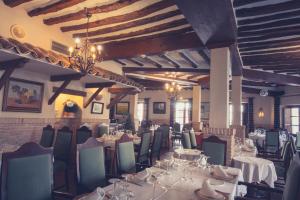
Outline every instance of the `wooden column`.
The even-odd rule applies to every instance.
[[[146,121],[149,121],[149,106],[150,98],[146,98],[144,99],[146,114],[145,112],[145,117]]]
[[[279,129],[280,127],[280,100],[281,100],[280,96],[274,96],[274,129]]]
[[[171,98],[170,101],[170,126],[173,127],[175,118],[175,103],[176,103],[174,98]]]
[[[197,85],[199,86],[193,86],[193,97],[191,107],[192,105],[192,123],[194,130],[198,131],[200,130],[201,118],[201,96],[202,90],[201,85]]]
[[[232,88],[231,97],[232,101],[233,111],[232,125],[238,126],[242,126],[242,112],[241,108],[242,102],[242,77],[240,76],[232,76]]]
[[[253,111],[254,113],[253,107],[254,109],[254,99],[253,97],[249,97],[248,100],[248,132],[253,132],[254,130],[254,118]]]

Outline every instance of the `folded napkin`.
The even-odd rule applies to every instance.
[[[85,196],[79,199],[82,200],[103,200],[105,197],[105,192],[102,188],[98,187],[97,186],[96,190],[86,196]]]
[[[224,199],[224,198],[221,194],[217,193],[209,183],[208,179],[206,180],[205,180],[200,191],[199,190],[199,194],[206,197],[210,197],[210,198],[219,200],[220,199]]]
[[[243,151],[252,152],[255,150],[254,147],[250,147],[246,145],[243,145],[242,148]]]
[[[231,176],[224,170],[222,166],[218,165],[214,168],[213,173],[214,175],[221,178],[227,179],[231,179],[233,177]]]
[[[136,174],[135,177],[140,180],[144,181],[151,175],[151,171],[150,170],[146,170],[149,168],[145,168],[147,169],[143,171]]]

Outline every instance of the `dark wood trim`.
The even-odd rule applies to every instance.
[[[158,68],[162,68],[162,65],[157,62],[151,58],[147,56],[140,56],[140,58],[146,60],[146,62],[150,63],[152,65],[156,66]]]
[[[74,80],[79,80],[86,74],[80,73],[74,73],[72,74],[56,75],[54,75],[50,76],[50,81],[55,82],[59,81]]]
[[[210,70],[208,69],[202,69],[196,68],[198,69],[192,68],[148,68],[130,67],[123,67],[122,69],[124,73],[129,73],[146,72],[180,72],[195,73],[199,73],[199,75],[204,74],[209,74]]]
[[[164,31],[168,29],[174,28],[188,24],[186,20],[184,19],[180,19],[178,20],[177,20],[170,22],[163,23],[158,25],[152,26],[151,27],[139,30],[126,33],[124,33],[117,35],[102,37],[96,37],[89,40],[93,43],[98,43],[108,41],[117,40],[134,37],[142,35],[149,34],[161,31]],[[166,32],[168,32],[167,30]]]
[[[268,1],[266,0],[234,0],[233,2],[233,6],[236,7],[244,6],[250,4],[258,2]]]
[[[98,88],[91,96],[84,104],[84,108],[87,108],[90,104],[99,94],[104,88],[105,87],[100,87],[102,88]]]
[[[5,61],[0,62],[0,70],[5,70],[11,68],[20,68],[24,67],[24,66],[28,61],[29,63],[29,59],[23,58],[19,58],[21,59],[16,59]]]
[[[15,7],[24,3],[26,3],[31,1],[33,0],[3,0],[4,4],[10,7]]]
[[[127,93],[137,93],[137,91],[133,88],[108,88],[108,92],[112,94]]]
[[[95,21],[89,23],[88,26],[89,28],[93,28],[106,25],[110,25],[111,24],[125,22],[143,17],[174,5],[174,2],[171,0],[164,0],[166,1],[161,1],[150,5],[146,7],[139,10],[121,15],[110,17]],[[74,25],[68,26],[64,26],[60,29],[64,32],[79,30],[87,28],[85,23],[83,24]],[[44,24],[51,25],[64,22],[65,21],[58,17],[56,18],[52,18],[44,20]]]
[[[85,0],[71,0],[64,1],[66,0],[62,0],[43,7],[39,7],[29,11],[28,14],[28,15],[32,17],[36,16],[43,15],[60,11],[61,10],[66,8],[71,7],[78,4],[87,1]]]
[[[51,105],[56,99],[63,90],[70,84],[71,80],[65,80],[57,90],[56,89],[53,95],[52,95],[48,101],[48,105]]]
[[[185,60],[194,68],[198,68],[198,64],[192,59],[184,53],[183,52],[179,52],[179,55]]]
[[[244,93],[255,94],[260,94],[261,89],[256,88],[244,87],[243,85],[242,90]],[[283,91],[278,91],[268,90],[268,96],[279,96],[284,95],[285,92]]]
[[[118,59],[113,59],[114,62],[116,62],[121,65],[126,66],[126,63],[123,62]]]
[[[133,63],[139,66],[144,66],[144,64],[143,63],[136,60],[132,58],[130,58],[126,59]]]
[[[9,79],[16,68],[9,68],[7,69],[6,69],[4,73],[2,75],[0,79],[0,91],[4,85],[9,81]]]
[[[300,47],[293,47],[291,48],[280,49],[268,50],[261,50],[248,52],[242,53],[241,52],[241,56],[245,56],[258,55],[270,54],[275,53],[291,53],[297,51],[297,52],[300,51]]]
[[[149,23],[153,23],[162,20],[179,15],[182,13],[178,10],[174,10],[169,12],[153,16],[146,18],[139,19],[118,25],[110,27],[104,28],[99,29],[94,31],[90,31],[89,34],[90,37],[99,35],[104,34],[115,32],[126,29],[144,25]],[[86,33],[84,32],[80,33],[77,33],[73,34],[73,37],[86,37]]]
[[[122,93],[120,93],[116,94],[115,98],[111,100],[111,102],[107,105],[107,109],[111,109],[113,107],[118,103],[126,96],[130,93],[129,92],[129,91]]]
[[[71,95],[78,96],[86,97],[87,95],[88,94],[84,91],[69,89],[65,89],[60,92],[63,94],[67,94]],[[60,88],[58,87],[53,87],[52,91],[55,92]]]
[[[180,65],[176,62],[171,59],[171,58],[164,54],[158,56],[163,59],[164,59],[169,63],[170,63],[176,68],[180,68]]]
[[[102,88],[110,87],[116,84],[117,83],[111,82],[100,82],[98,83],[87,83],[85,84],[85,88],[99,88],[104,87]]]
[[[206,53],[204,50],[198,50],[199,55],[203,58],[206,63],[210,65],[210,58]]]

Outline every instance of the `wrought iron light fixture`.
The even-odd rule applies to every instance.
[[[75,38],[75,47],[69,47],[69,60],[72,68],[74,69],[78,69],[83,73],[88,73],[93,71],[96,61],[99,62],[103,61],[102,51],[103,49],[101,45],[93,45],[89,40],[89,21],[92,16],[92,14],[88,12],[88,8],[85,8],[86,16],[87,20],[86,29],[86,35],[85,39],[81,42],[80,38]]]
[[[177,99],[182,88],[180,85],[173,81],[174,82],[168,83],[166,83],[165,86],[165,90],[167,93],[170,99],[175,99],[175,100]]]
[[[263,118],[264,116],[264,112],[262,107],[260,107],[258,114],[259,119],[260,118]]]

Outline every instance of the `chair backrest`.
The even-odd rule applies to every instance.
[[[139,150],[137,160],[138,163],[142,163],[148,161],[149,159],[149,154],[151,139],[151,134],[150,132],[146,132],[142,134],[140,147]]]
[[[191,149],[192,148],[191,144],[190,133],[188,132],[183,132],[182,139],[182,144],[184,149]]]
[[[95,191],[94,190],[98,187],[104,187],[106,184],[105,162],[105,158],[103,146],[94,138],[90,137],[85,143],[77,145],[77,182],[79,194]]]
[[[76,135],[76,142],[77,144],[81,144],[85,142],[86,140],[92,136],[92,131],[88,128],[89,127],[84,126],[80,127],[78,130],[77,128]]]
[[[191,123],[186,123],[188,124],[184,124],[182,130],[183,131],[189,131],[193,128],[192,127]]]
[[[134,145],[132,140],[127,134],[123,134],[120,139],[116,141],[116,151],[118,174],[127,173],[135,173],[136,171],[136,164],[134,150]]]
[[[163,139],[170,137],[169,136],[170,129],[169,125],[165,124],[161,125],[158,129],[160,129],[162,131]]]
[[[180,124],[176,122],[175,122],[173,126],[173,131],[176,132],[181,132]]]
[[[96,137],[101,137],[105,134],[108,134],[109,132],[109,127],[106,125],[102,125],[98,126],[96,134]]]
[[[69,159],[70,152],[71,150],[72,132],[68,127],[63,127],[62,129],[58,130],[54,147],[53,152],[54,156],[54,160],[55,159],[67,162]]]
[[[192,130],[189,131],[190,136],[190,140],[191,146],[192,148],[196,148],[197,146],[196,136],[194,131]]]
[[[43,128],[42,134],[39,144],[44,147],[47,148],[52,146],[53,144],[53,142],[55,134],[55,130],[53,129],[51,125],[47,125],[47,126]]]
[[[162,131],[158,129],[159,130],[155,130],[154,133],[154,137],[151,149],[151,157],[153,158],[155,156],[159,156],[160,154],[161,147],[162,143]]]
[[[279,148],[280,141],[279,138],[279,131],[276,131],[272,132],[274,131],[270,132],[272,131],[268,131],[266,132],[266,136],[265,143],[266,151],[276,153],[274,152],[278,152]]]
[[[291,145],[293,153],[294,154],[296,154],[297,150],[297,148],[295,142],[293,138],[291,138],[290,142],[291,140]]]
[[[289,167],[287,173],[287,178],[286,178],[284,190],[283,195],[283,200],[293,200],[300,199],[300,162],[299,153],[298,153],[296,154],[295,154]]]
[[[15,152],[3,153],[2,157],[1,180],[1,190],[0,192],[1,200],[15,200],[19,199],[30,200],[52,200],[53,173],[53,158],[51,149],[46,149],[35,143],[31,142],[23,145]]]
[[[296,135],[296,145],[297,149],[300,149],[300,133],[299,131]]]
[[[202,148],[203,151],[206,156],[209,156],[208,161],[209,163],[219,165],[225,165],[226,163],[226,156],[227,146],[227,142],[219,139],[218,137],[214,136],[210,136],[210,137],[203,139]]]
[[[281,150],[280,157],[281,158],[283,158],[285,153],[286,153],[287,147],[289,145],[290,141],[285,141]]]

